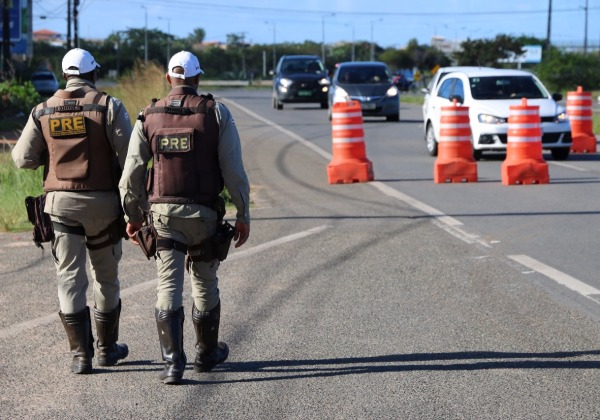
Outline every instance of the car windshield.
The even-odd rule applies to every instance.
[[[290,74],[305,73],[312,73],[319,74],[325,71],[324,67],[319,60],[311,59],[294,59],[290,60],[286,60],[282,67],[282,72]]]
[[[525,98],[530,99],[542,99],[547,97],[543,90],[532,76],[487,76],[485,77],[473,77],[469,79],[472,95],[474,99],[483,100],[494,100],[517,99]]]
[[[362,66],[358,67],[344,67],[340,69],[337,82],[347,84],[380,84],[382,83],[387,84],[391,83],[392,77],[388,69],[381,66]]]

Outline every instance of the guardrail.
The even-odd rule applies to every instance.
[[[251,86],[268,87],[272,86],[272,80],[218,80],[200,79],[200,85],[208,86],[231,87],[246,87]]]

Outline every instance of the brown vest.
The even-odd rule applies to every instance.
[[[200,96],[192,87],[174,87],[166,97],[145,108],[140,117],[154,157],[153,168],[149,176],[148,196],[150,203],[164,203],[185,204],[192,203],[212,206],[223,189],[223,181],[218,154],[219,127],[216,117],[212,95]]]
[[[118,165],[115,154],[106,136],[105,123],[108,100],[108,95],[88,87],[83,87],[73,91],[59,90],[45,102],[37,106],[33,113],[43,134],[49,151],[49,162],[45,167],[43,188],[45,192],[63,190],[112,190],[117,188],[119,177]]]

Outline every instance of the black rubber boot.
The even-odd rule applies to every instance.
[[[119,321],[121,309],[121,300],[118,305],[113,311],[106,312],[102,312],[94,308],[94,315],[97,334],[97,341],[96,345],[98,350],[97,359],[98,366],[114,366],[120,360],[128,357],[128,346],[125,344],[117,343],[119,330]]]
[[[196,334],[196,346],[197,352],[194,364],[194,370],[197,372],[209,372],[217,365],[223,362],[227,359],[229,353],[229,349],[226,343],[218,341],[218,337],[220,320],[220,310],[221,306],[219,302],[215,308],[207,312],[198,311],[194,305],[192,311],[193,322]]]
[[[159,379],[166,384],[177,384],[181,383],[187,361],[183,346],[183,325],[185,316],[183,306],[178,310],[162,310],[156,309],[155,312],[162,357],[165,362],[164,371],[159,375]]]
[[[87,374],[92,372],[92,359],[94,355],[94,349],[93,345],[94,339],[92,334],[91,321],[89,307],[87,307],[83,310],[76,313],[66,314],[58,312],[68,337],[70,350],[73,354],[73,358],[71,366],[71,372],[78,374]]]

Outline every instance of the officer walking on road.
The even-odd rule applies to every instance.
[[[183,347],[184,306],[183,301],[184,273],[186,269],[190,272],[193,303],[192,316],[196,337],[197,352],[194,364],[195,372],[207,372],[226,360],[229,350],[226,344],[218,341],[221,305],[217,274],[219,259],[203,253],[202,246],[217,230],[219,196],[225,186],[237,210],[234,235],[235,247],[243,245],[249,237],[249,183],[243,166],[240,138],[232,116],[227,107],[213,99],[212,95],[201,95],[197,93],[200,77],[204,73],[196,56],[183,50],[171,58],[166,76],[171,89],[166,98],[153,102],[139,114],[131,139],[123,175],[119,184],[122,202],[128,220],[127,232],[136,244],[135,234],[142,226],[141,208],[145,207],[144,198],[147,194],[154,226],[158,237],[156,259],[158,274],[157,299],[155,313],[164,368],[159,377],[165,384],[181,383],[187,359]],[[147,165],[151,159],[154,165],[146,177]]]
[[[52,243],[52,254],[58,278],[59,315],[65,329],[73,356],[71,371],[78,374],[91,373],[94,351],[90,312],[86,298],[88,283],[86,272],[86,247],[89,255],[93,284],[94,312],[97,336],[97,363],[101,366],[112,366],[128,355],[128,346],[117,343],[121,307],[118,263],[121,257],[121,240],[124,235],[118,189],[118,182],[125,159],[131,132],[131,124],[127,111],[121,102],[97,90],[95,86],[98,64],[88,51],[76,48],[67,52],[62,61],[63,78],[67,81],[66,89],[57,91],[50,99],[34,108],[12,153],[12,157],[17,167],[31,169],[45,165],[43,187],[46,194],[45,211],[50,215],[54,232]]]

